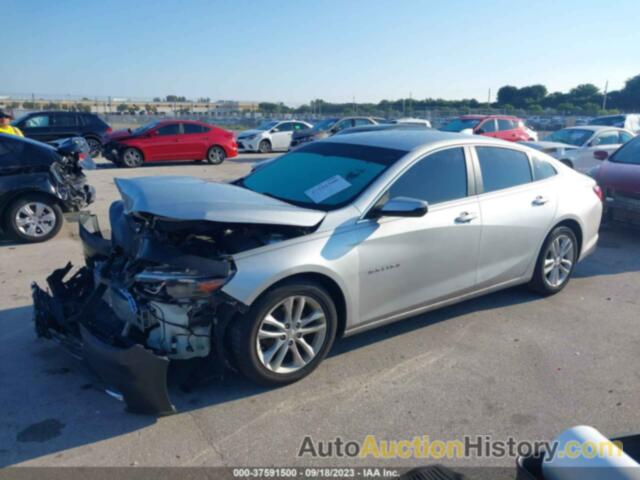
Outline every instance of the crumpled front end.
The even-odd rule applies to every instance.
[[[112,240],[102,238],[95,215],[83,214],[80,223],[80,232],[87,264],[71,275],[71,263],[55,271],[47,278],[47,291],[34,283],[32,287],[35,326],[38,336],[58,340],[75,356],[84,360],[105,384],[107,392],[125,402],[129,411],[144,414],[164,415],[176,412],[167,391],[167,373],[171,360],[216,359],[223,365],[227,361],[222,357],[224,330],[232,314],[244,307],[218,290],[234,274],[231,259],[219,257],[207,250],[208,255],[196,255],[189,252],[193,239],[178,235],[181,240],[175,240],[175,233],[153,229],[143,220],[124,214],[121,201],[111,207]]]

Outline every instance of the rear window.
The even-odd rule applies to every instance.
[[[204,133],[208,131],[208,128],[205,127],[197,124],[183,124],[184,133],[187,134],[193,134]]]
[[[624,127],[625,117],[621,115],[615,116],[599,117],[594,119],[590,122],[592,125],[605,126],[609,126]]]
[[[313,143],[284,155],[247,176],[239,183],[246,188],[297,205],[315,209],[330,210],[338,208],[351,202],[361,193],[380,175],[408,152],[401,150],[358,145],[322,142]]]
[[[532,174],[528,156],[522,152],[505,148],[493,147],[476,147],[477,154],[479,161],[482,175],[483,187],[485,193],[509,188],[532,182]]]

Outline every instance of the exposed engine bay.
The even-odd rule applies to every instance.
[[[175,411],[169,400],[166,385],[166,374],[169,360],[214,359],[218,366],[230,367],[224,347],[225,331],[234,314],[245,311],[247,307],[220,290],[234,276],[235,268],[232,255],[309,233],[314,228],[276,224],[234,224],[203,220],[181,220],[135,211],[127,211],[126,200],[112,203],[110,210],[111,240],[102,237],[96,216],[84,212],[79,220],[86,265],[70,276],[72,265],[56,270],[47,278],[48,292],[33,283],[34,311],[37,334],[42,337],[58,339],[77,356],[83,358],[117,394],[122,396],[131,412],[166,414]]]

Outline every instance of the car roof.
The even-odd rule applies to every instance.
[[[505,115],[495,114],[489,115],[473,114],[469,114],[467,115],[462,115],[458,118],[465,119],[488,119],[492,118],[499,119],[520,120],[520,118],[515,116],[509,115]]]
[[[581,126],[566,127],[561,130],[589,130],[595,132],[605,130],[612,130],[627,131],[626,129],[612,126],[589,125],[585,125]]]
[[[38,111],[30,112],[26,115],[32,116],[30,115],[50,114],[48,115],[55,114],[79,114],[96,116],[96,114],[91,112],[78,112],[74,111],[54,110],[41,110],[43,111]]]
[[[402,150],[409,152],[417,148],[436,143],[443,142],[459,143],[461,141],[465,143],[485,143],[495,145],[505,145],[505,141],[492,139],[488,137],[479,136],[425,129],[383,129],[378,130],[354,133],[347,135],[335,135],[325,140],[320,140],[326,142],[369,146],[383,148]]]

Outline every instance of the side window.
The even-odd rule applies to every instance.
[[[496,129],[495,120],[491,119],[486,121],[480,125],[478,129],[483,131],[481,132],[485,133],[491,133],[496,131]]]
[[[619,143],[622,144],[623,144],[629,141],[633,138],[634,138],[632,135],[626,132],[622,131],[620,131],[619,134]]]
[[[511,130],[515,128],[514,122],[510,120],[506,119],[499,119],[497,120],[498,124],[498,130],[500,131]]]
[[[37,128],[48,127],[50,123],[50,119],[49,115],[46,114],[42,115],[36,115],[26,120],[24,126],[28,128]]]
[[[596,137],[592,143],[592,146],[603,145],[613,145],[619,143],[619,137],[617,131],[608,131],[600,134]]]
[[[353,120],[356,127],[358,126],[362,126],[371,125],[372,123],[369,119],[363,118],[358,118]]]
[[[287,132],[292,131],[293,125],[292,127],[292,123],[288,122],[278,125],[278,131],[281,132]]]
[[[388,198],[403,197],[409,197],[424,200],[431,204],[435,204],[447,201],[463,198],[467,196],[467,175],[464,152],[462,148],[451,148],[431,154],[420,160],[406,171],[389,189]]]
[[[303,130],[308,128],[307,126],[301,123],[295,123],[294,126],[294,130],[298,131],[299,130]]]
[[[59,127],[75,127],[77,124],[77,119],[75,113],[60,113],[52,116],[51,120],[54,126]]]
[[[178,123],[175,123],[171,124],[165,125],[159,128],[158,129],[158,135],[163,136],[172,135],[176,135],[180,133],[180,128]]]
[[[506,148],[494,147],[482,147],[476,146],[476,150],[481,169],[484,192],[490,192],[508,188],[532,182],[532,175],[529,160],[526,154],[518,151]]]
[[[350,128],[353,126],[353,121],[352,119],[348,119],[340,122],[334,127],[335,132]]]
[[[548,162],[537,157],[533,157],[532,164],[533,162],[533,173],[535,181],[542,180],[554,176],[558,173],[553,166]]]
[[[183,124],[183,130],[184,134],[197,134],[204,133],[205,129],[201,126],[196,124]]]

